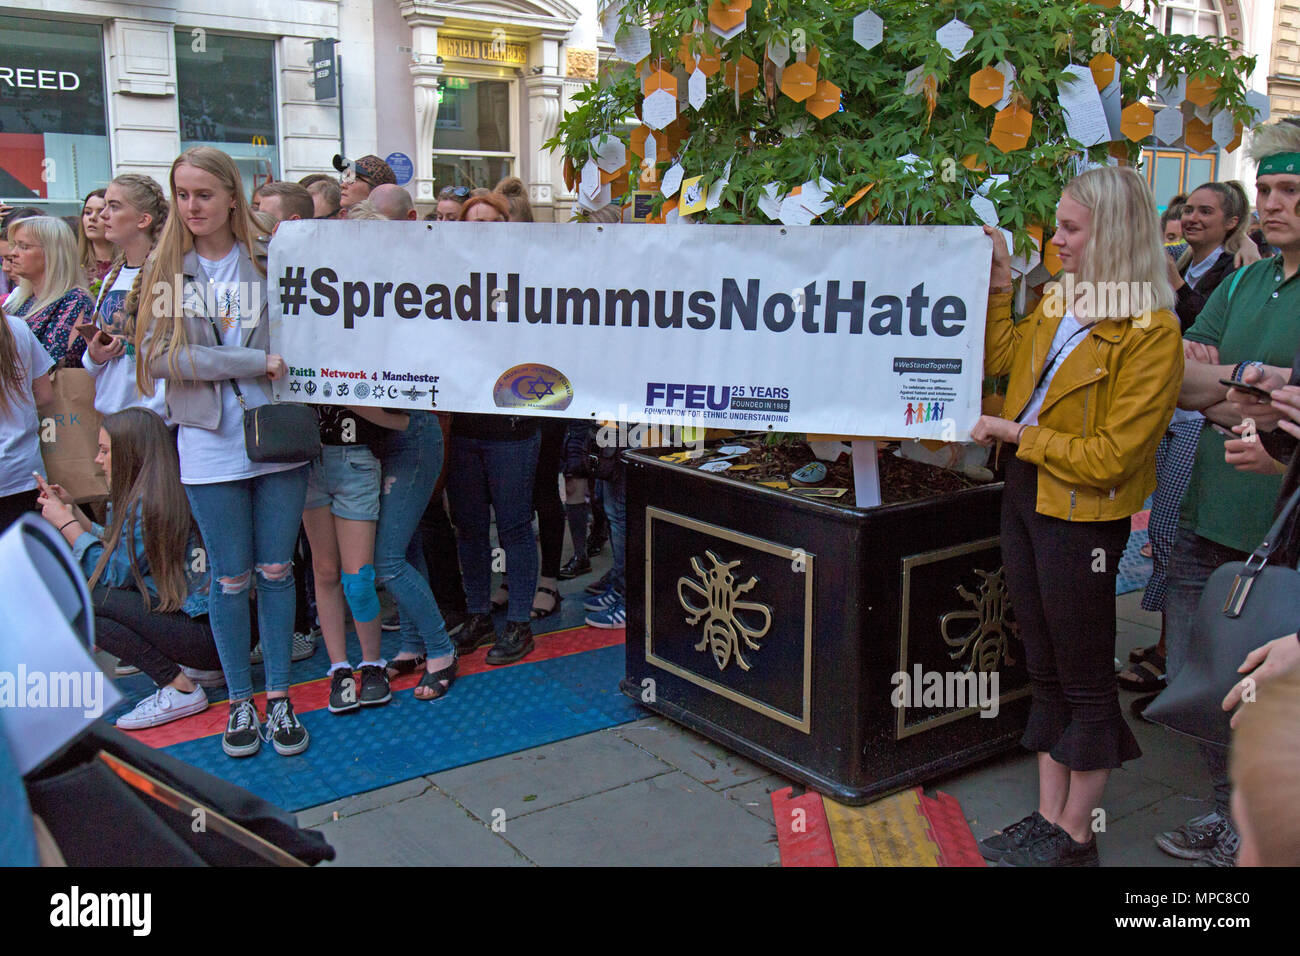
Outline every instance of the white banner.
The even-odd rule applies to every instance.
[[[270,246],[271,344],[292,369],[276,386],[277,398],[293,401],[703,425],[723,428],[964,441],[980,412],[983,342],[991,244],[978,227],[633,226],[627,225],[303,221],[283,223]]]

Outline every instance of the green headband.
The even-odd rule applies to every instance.
[[[1295,174],[1300,175],[1300,153],[1292,152],[1284,152],[1268,156],[1259,163],[1256,176],[1278,174]]]

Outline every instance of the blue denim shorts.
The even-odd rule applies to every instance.
[[[304,511],[329,506],[332,515],[344,519],[362,521],[377,521],[379,514],[379,500],[381,469],[379,462],[366,445],[331,446],[324,445],[321,458],[311,464]]]

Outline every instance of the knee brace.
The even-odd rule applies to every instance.
[[[375,587],[375,567],[368,563],[355,574],[342,573],[342,586],[345,599],[352,613],[354,620],[360,623],[370,622],[380,614],[380,606]]]

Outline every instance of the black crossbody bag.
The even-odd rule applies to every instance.
[[[1300,497],[1300,489],[1296,489],[1282,509],[1265,538],[1245,562],[1230,562],[1216,569],[1205,584],[1192,625],[1188,659],[1166,689],[1146,708],[1145,719],[1209,743],[1227,746],[1231,742],[1230,713],[1221,710],[1221,701],[1242,677],[1237,670],[1250,652],[1281,636],[1295,632],[1300,621],[1300,571],[1288,566],[1268,564],[1271,558],[1285,553]]]
[[[231,383],[243,412],[244,443],[247,456],[252,461],[262,463],[291,463],[312,461],[321,455],[321,448],[318,419],[314,412],[304,405],[271,403],[254,408],[248,408],[237,381],[231,377]],[[209,316],[218,345],[222,340],[215,321]]]

